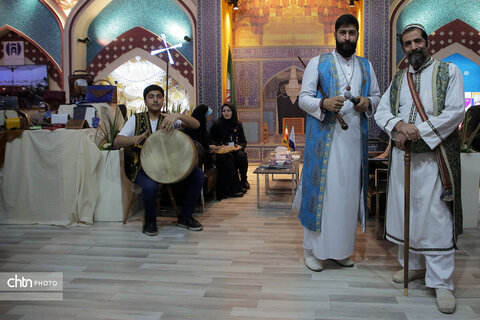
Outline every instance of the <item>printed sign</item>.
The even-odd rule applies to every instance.
[[[25,64],[24,57],[24,42],[22,41],[4,41],[6,42],[1,42],[3,43],[4,61],[4,65],[23,65]]]

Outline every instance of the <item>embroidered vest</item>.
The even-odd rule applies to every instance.
[[[333,112],[327,111],[323,122],[317,119],[308,114],[307,115],[304,165],[302,173],[302,200],[299,212],[299,219],[304,227],[313,231],[321,231],[322,212],[328,160],[333,134],[336,119]],[[330,53],[319,56],[318,73],[318,82],[327,96],[331,97],[340,95],[339,90],[339,78],[333,54]],[[367,212],[366,206],[367,202],[368,160],[368,119],[363,112],[361,118],[362,158],[362,179],[364,203],[364,212]],[[370,88],[370,66],[366,58],[356,57],[361,69],[362,75],[361,92],[363,97],[369,96]],[[323,98],[322,93],[318,90],[316,98]],[[367,218],[363,216],[362,220]]]
[[[135,145],[131,147],[131,152],[129,164],[129,177],[134,183],[136,178],[136,177],[141,168],[140,155],[142,147],[145,141],[145,140],[139,145]],[[152,134],[152,129],[150,124],[150,120],[147,112],[143,112],[141,113],[137,113],[133,116],[135,116],[135,136],[143,134],[144,132],[148,132],[148,135]],[[157,124],[157,130],[160,123],[161,123],[164,117],[163,115],[160,115]]]
[[[455,242],[457,236],[463,232],[463,215],[461,203],[460,175],[460,145],[458,129],[455,129],[448,137],[444,138],[437,133],[442,141],[437,148],[440,148],[442,154],[446,160],[448,174],[453,185],[453,204],[452,213],[454,217],[454,234]],[[449,63],[440,61],[435,61],[432,77],[432,81],[436,82],[432,85],[433,117],[440,115],[445,108],[446,95],[449,82]],[[401,85],[407,69],[403,69],[397,73],[392,81],[390,92],[390,99],[391,111],[394,116],[398,116]],[[421,139],[416,142],[411,144],[411,152],[417,153],[428,152],[433,152],[427,144]],[[406,94],[410,95],[410,91]]]

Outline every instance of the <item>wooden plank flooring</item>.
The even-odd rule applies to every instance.
[[[352,257],[355,262],[354,268],[342,268],[332,262],[326,261],[324,271],[317,273],[309,271],[304,265],[302,244],[303,231],[295,214],[289,210],[256,209],[256,177],[250,173],[251,190],[242,198],[208,202],[206,213],[197,217],[204,227],[203,232],[192,232],[176,227],[174,218],[158,217],[160,235],[149,237],[141,233],[141,218],[135,215],[126,223],[97,222],[91,227],[77,227],[69,228],[35,225],[0,225],[0,272],[20,271],[29,272],[49,271],[64,272],[64,293],[62,301],[0,301],[0,319],[66,319],[86,319],[195,320],[230,319],[234,320],[289,319],[480,319],[480,228],[469,229],[461,236],[456,257],[455,281],[457,304],[457,311],[452,315],[444,315],[437,311],[433,292],[425,288],[423,280],[411,282],[408,297],[404,297],[402,285],[391,282],[392,273],[400,269],[396,260],[397,248],[387,241],[375,241],[372,219],[366,234],[357,231],[356,249]],[[291,201],[291,196],[284,194],[262,199],[276,202]],[[290,186],[288,182],[277,181],[272,186]]]

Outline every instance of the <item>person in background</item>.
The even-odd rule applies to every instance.
[[[251,187],[247,181],[248,159],[245,150],[247,143],[242,124],[238,119],[235,107],[230,104],[226,103],[222,105],[220,118],[215,121],[212,126],[209,133],[210,145],[210,150],[216,153],[216,160],[218,173],[217,176],[217,201],[229,197],[241,197]],[[221,150],[229,150],[225,153]],[[237,175],[240,174],[240,182]]]
[[[197,149],[198,163],[199,166],[205,165],[206,168],[210,168],[212,164],[211,155],[208,151],[209,151],[209,143],[207,125],[209,118],[212,113],[212,109],[207,106],[203,104],[199,104],[192,112],[191,117],[195,118],[199,122],[200,126],[195,129],[186,127],[182,130],[193,139],[196,144]]]

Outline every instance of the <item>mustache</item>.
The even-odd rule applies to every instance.
[[[420,49],[416,49],[408,54],[407,57],[411,65],[415,67],[421,66],[427,57],[425,53]]]

